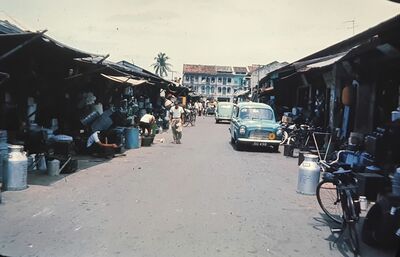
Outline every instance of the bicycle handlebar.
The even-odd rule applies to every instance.
[[[319,163],[326,168],[330,169],[332,165],[337,163],[339,161],[340,157],[341,154],[346,153],[354,153],[353,151],[347,150],[340,150],[337,154],[337,156],[335,160],[329,163],[324,160],[320,160],[320,162]]]

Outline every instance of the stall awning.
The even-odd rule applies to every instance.
[[[152,83],[151,83],[146,80],[139,79],[135,79],[131,77],[127,76],[113,76],[104,74],[100,74],[104,77],[113,81],[120,83],[126,84],[130,84],[131,86],[135,86],[147,84],[154,84]]]
[[[296,62],[292,64],[296,71],[300,72],[304,72],[313,69],[326,67],[331,65],[339,61],[348,54],[351,50],[344,52],[315,59],[300,62]]]

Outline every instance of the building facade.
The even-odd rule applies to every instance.
[[[248,76],[249,72],[248,67],[219,66],[213,65],[199,65],[183,64],[183,86],[187,87],[192,91],[204,97],[211,98],[224,97],[228,97],[232,99],[233,95],[238,91],[248,89],[250,85]]]

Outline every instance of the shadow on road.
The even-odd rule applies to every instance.
[[[324,241],[328,241],[330,250],[334,250],[339,252],[343,257],[351,257],[355,256],[352,252],[349,246],[349,237],[347,229],[343,234],[341,233],[331,233]],[[356,256],[369,257],[374,257],[378,256],[382,257],[387,256],[395,256],[394,250],[390,249],[378,249],[372,248],[362,242],[361,237],[361,228],[364,220],[365,219],[361,217],[357,225],[357,232],[360,245],[360,250],[361,254]],[[329,229],[330,230],[334,229],[341,228],[341,225],[330,220],[330,218],[324,213],[320,213],[320,217],[313,217],[314,222],[309,225],[312,225],[314,229],[321,231]]]

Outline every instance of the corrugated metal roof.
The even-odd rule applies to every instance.
[[[0,34],[11,34],[24,33],[24,31],[16,26],[10,23],[6,20],[0,20]]]
[[[216,71],[219,73],[232,73],[233,71],[231,66],[216,66]]]
[[[217,74],[216,66],[212,65],[198,65],[188,64],[184,64],[183,67],[183,73],[187,73],[202,74]]]
[[[243,74],[247,74],[248,70],[247,67],[233,67],[234,72],[236,73]]]

